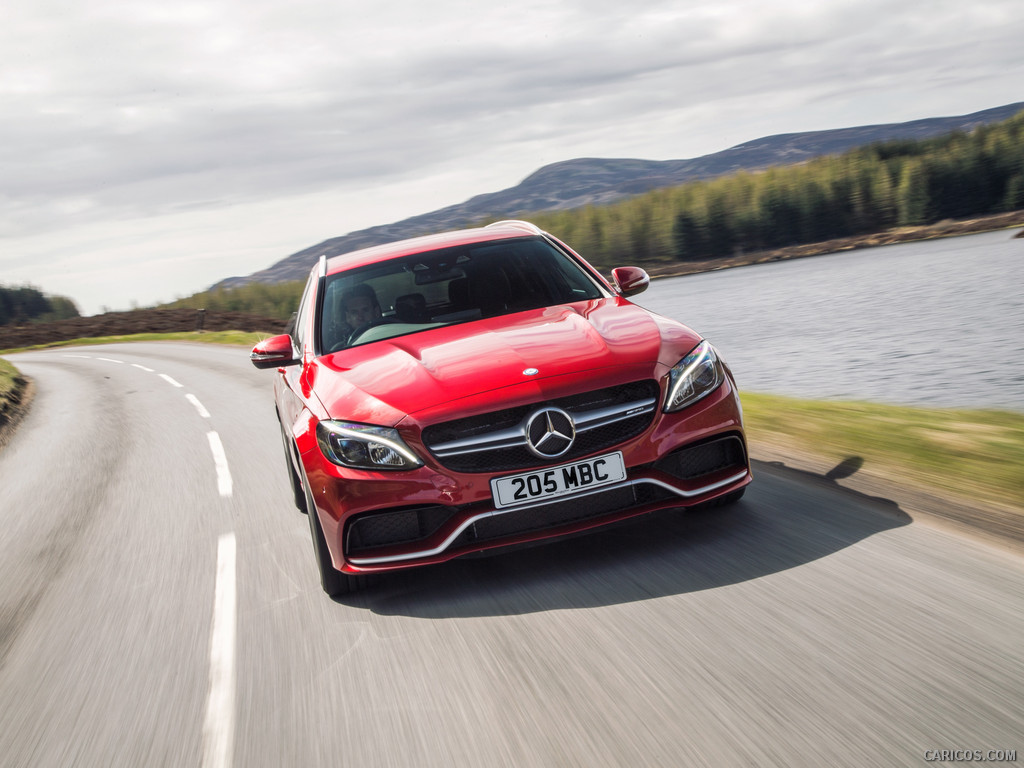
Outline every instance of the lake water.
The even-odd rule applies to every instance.
[[[660,280],[636,298],[636,303],[690,325],[717,346],[732,367],[742,390],[826,399],[850,399],[892,403],[960,407],[996,407],[1024,411],[1024,240],[1012,238],[1017,229],[948,239],[896,245]]]

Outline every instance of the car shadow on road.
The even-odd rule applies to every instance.
[[[860,469],[856,456],[822,476],[772,463],[754,462],[755,479],[742,500],[730,507],[697,511],[667,510],[587,535],[487,557],[479,557],[375,577],[367,590],[338,601],[385,615],[403,615],[424,618],[454,618],[515,615],[545,611],[599,607],[711,589],[787,571],[828,556],[876,534],[908,524],[912,520],[895,503],[838,486],[835,481]]]

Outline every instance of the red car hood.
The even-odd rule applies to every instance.
[[[320,358],[318,364],[331,371],[316,372],[314,388],[331,418],[394,425],[405,416],[444,403],[529,381],[611,367],[649,365],[651,377],[658,362],[671,366],[700,341],[700,336],[684,326],[651,313],[622,299],[611,298],[534,310],[411,334],[360,346]],[[537,369],[537,374],[525,374],[528,369]]]

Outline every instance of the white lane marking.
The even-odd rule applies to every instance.
[[[146,372],[154,372],[154,369],[149,368],[145,366],[139,364],[133,363],[132,366],[137,368]]]
[[[209,694],[203,728],[203,747],[201,764],[203,768],[230,768],[233,756],[235,680],[235,646],[237,603],[236,576],[236,541],[234,533],[227,533],[219,537],[213,617],[210,648]]]
[[[184,386],[178,382],[167,374],[160,373],[159,376],[166,381],[175,387],[180,388]]]
[[[228,465],[226,454],[221,441],[219,435],[215,430],[207,433],[210,446],[213,456],[218,479],[218,489],[221,496],[228,497],[232,496],[233,484],[232,479]]]
[[[123,364],[124,361],[120,360],[103,357],[97,357],[96,359],[103,361],[115,363],[119,364]]]
[[[67,358],[88,359],[92,359],[92,356],[87,355],[73,354],[65,354],[62,356]]]
[[[185,397],[196,409],[202,418],[210,418],[210,414],[195,395],[191,394],[186,394]]]

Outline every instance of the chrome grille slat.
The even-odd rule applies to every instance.
[[[457,455],[516,447],[526,447],[525,420],[518,428],[504,430],[477,437],[452,441],[430,447],[433,453],[440,458]],[[577,432],[583,432],[636,416],[654,412],[655,398],[617,406],[599,409],[591,412],[571,413]]]
[[[525,446],[526,438],[522,426],[513,429],[503,430],[474,438],[468,438],[452,441],[434,446],[430,449],[439,457],[442,457],[489,450],[497,450],[503,448]]]
[[[532,453],[529,448],[527,430],[530,419],[539,409],[553,407],[560,409],[573,420],[577,439],[567,455],[558,457],[563,460],[605,449],[636,436],[648,426],[658,406],[660,389],[656,381],[648,380],[511,409],[441,424],[426,428],[423,435],[425,445],[442,464],[455,471],[476,472],[506,471],[543,465],[547,460]],[[487,432],[487,421],[492,419],[497,428]],[[625,397],[630,398],[625,402],[614,402]]]
[[[572,414],[577,432],[582,432],[617,422],[634,416],[652,413],[657,400],[652,398],[646,400],[597,410],[580,414]]]

